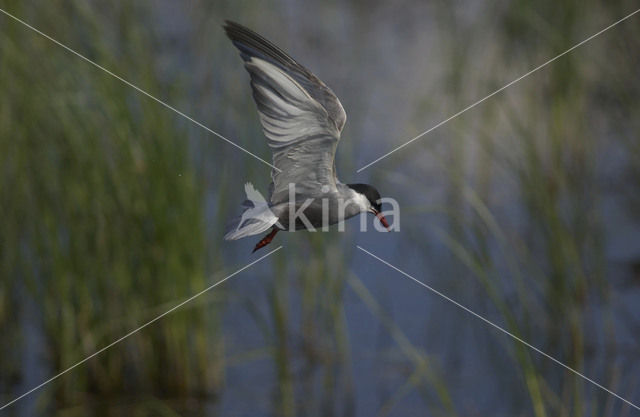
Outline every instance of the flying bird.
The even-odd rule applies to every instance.
[[[225,236],[228,241],[269,231],[267,235],[256,244],[253,252],[270,243],[278,231],[308,229],[332,225],[362,213],[373,213],[387,229],[388,224],[381,212],[380,194],[373,186],[366,184],[343,184],[337,179],[334,160],[336,150],[346,119],[346,113],[334,92],[312,73],[275,45],[255,32],[235,22],[226,21],[224,27],[225,32],[239,52],[250,77],[250,82],[262,127],[273,155],[272,181],[267,199],[252,201],[252,195],[259,194],[249,183],[244,187],[248,198],[243,205],[243,214],[232,222]]]

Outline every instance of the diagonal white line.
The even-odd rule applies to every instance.
[[[95,62],[32,26],[15,16],[0,8],[0,12],[20,23],[35,32],[87,62],[115,78],[153,100],[183,117],[240,150],[248,154],[279,172],[281,171],[280,169],[239,145],[187,115],[179,110],[154,96]]]
[[[60,377],[80,365],[117,344],[146,327],[174,311],[226,281],[241,272],[245,270],[281,249],[282,246],[279,247],[261,257],[213,284],[185,300],[163,313],[152,319],[99,350],[76,363],[14,399],[0,407],[1,411],[21,399]]]
[[[587,38],[563,52],[540,65],[479,100],[470,105],[427,130],[369,163],[357,170],[358,173],[410,144],[462,114],[504,90],[514,84],[534,73],[563,56],[567,54],[586,43],[619,24],[628,19],[640,11],[639,9],[620,19],[603,29]]]
[[[529,348],[542,355],[594,385],[626,403],[639,411],[640,407],[605,387],[597,382],[565,364],[513,334],[498,325],[478,314],[461,304],[442,293],[419,280],[363,248],[357,245],[357,248],[408,278],[465,311],[523,344]]]

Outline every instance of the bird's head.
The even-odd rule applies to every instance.
[[[385,226],[388,230],[390,226],[382,214],[381,201],[381,197],[379,193],[376,188],[370,185],[366,184],[347,184],[347,186],[359,194],[365,197],[366,205],[366,211],[371,213],[375,215],[384,227]]]

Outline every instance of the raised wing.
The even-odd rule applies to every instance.
[[[272,205],[288,200],[288,183],[295,183],[297,192],[310,196],[320,194],[323,185],[335,190],[336,182],[334,163],[335,152],[346,117],[341,104],[333,92],[321,81],[310,72],[273,44],[252,31],[236,23],[227,21],[225,27],[226,33],[240,51],[251,78],[251,84],[263,129],[273,153],[273,164],[282,171],[272,170],[273,190],[270,198]]]

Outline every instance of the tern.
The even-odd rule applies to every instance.
[[[267,200],[249,184],[244,186],[248,198],[243,204],[243,213],[231,223],[225,237],[227,241],[271,231],[255,245],[254,252],[270,243],[279,230],[313,229],[338,223],[362,213],[373,213],[388,230],[389,226],[382,213],[380,193],[373,186],[366,184],[343,184],[337,179],[334,158],[341,133],[346,121],[346,114],[339,100],[330,88],[307,69],[274,44],[246,27],[231,21],[226,21],[224,27],[225,32],[239,52],[250,77],[250,83],[263,131],[273,155],[272,179]]]

